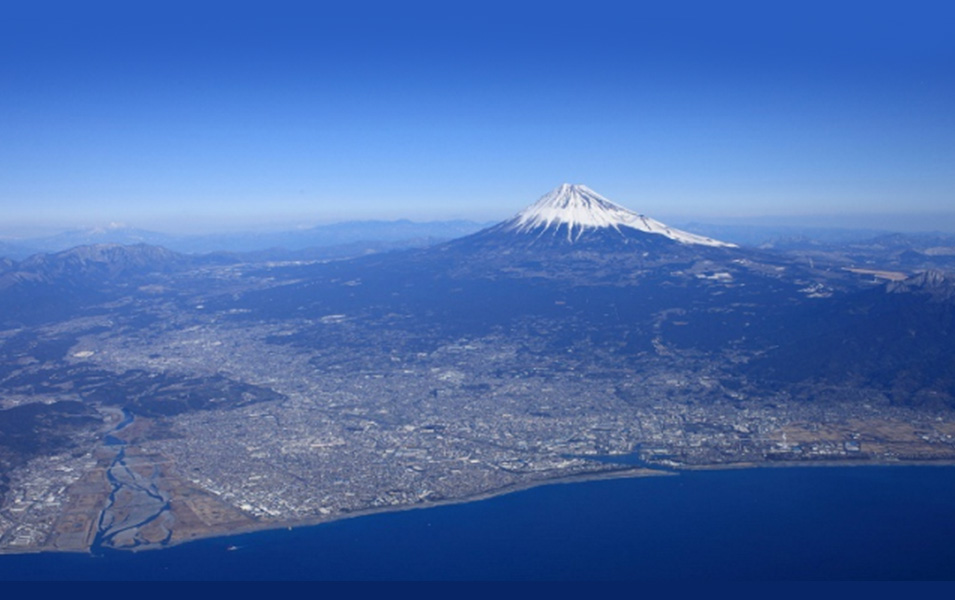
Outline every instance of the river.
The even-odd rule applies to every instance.
[[[98,520],[98,529],[91,548],[93,554],[100,554],[104,548],[119,548],[130,549],[168,543],[172,533],[171,527],[173,520],[168,495],[158,487],[159,470],[153,465],[127,458],[125,441],[116,435],[135,421],[134,415],[124,409],[123,418],[104,440],[109,447],[118,447],[117,453],[106,473],[107,479],[112,488],[107,503]]]

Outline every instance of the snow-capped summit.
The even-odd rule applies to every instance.
[[[583,185],[565,183],[556,188],[503,224],[503,229],[523,233],[564,235],[571,242],[578,241],[588,230],[612,229],[623,235],[629,229],[663,236],[680,243],[720,247],[735,247],[735,245],[671,228],[662,223],[616,204]]]

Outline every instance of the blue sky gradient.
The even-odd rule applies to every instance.
[[[504,218],[564,181],[584,183],[613,200],[656,217],[680,220],[795,216],[817,222],[900,223],[899,214],[908,215],[906,228],[955,229],[955,37],[951,33],[952,14],[942,2],[870,3],[499,3],[320,3],[39,2],[0,8],[0,233],[10,234],[40,225],[67,226],[123,221],[135,226],[172,231],[373,218]]]

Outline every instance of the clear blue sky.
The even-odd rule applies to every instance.
[[[0,21],[0,233],[45,223],[62,225],[119,222],[160,230],[300,221],[306,223],[353,218],[504,218],[564,181],[582,183],[635,210],[670,219],[797,215],[910,215],[926,224],[955,229],[955,179],[955,38],[952,14],[942,2],[850,3],[654,3],[340,2],[36,2],[3,3]]]

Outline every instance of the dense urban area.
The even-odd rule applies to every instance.
[[[124,282],[107,295],[84,298],[82,310],[0,331],[5,354],[0,409],[29,425],[36,438],[18,438],[8,422],[0,505],[0,552],[83,551],[103,547],[144,549],[233,532],[316,523],[371,512],[470,500],[557,480],[597,477],[679,476],[680,470],[830,464],[887,464],[955,460],[955,415],[943,388],[920,387],[918,403],[899,401],[898,388],[865,383],[860,374],[770,383],[748,368],[773,349],[751,336],[704,346],[688,342],[687,330],[706,331],[710,321],[754,314],[752,293],[765,280],[801,307],[852,293],[880,295],[912,273],[870,269],[847,271],[834,259],[814,271],[778,259],[742,259],[729,250],[725,261],[695,259],[628,272],[603,305],[577,281],[555,289],[536,264],[508,277],[530,281],[527,295],[544,285],[546,310],[537,308],[464,327],[436,305],[411,310],[393,293],[374,291],[363,301],[360,289],[375,284],[367,260],[351,278],[349,262],[192,263]],[[625,316],[620,299],[681,285],[687,302],[673,306],[666,295],[648,313]],[[451,277],[428,294],[454,302],[462,280]],[[466,275],[486,286],[493,265]],[[520,295],[502,302],[520,304]],[[940,274],[933,283],[949,285]]]

